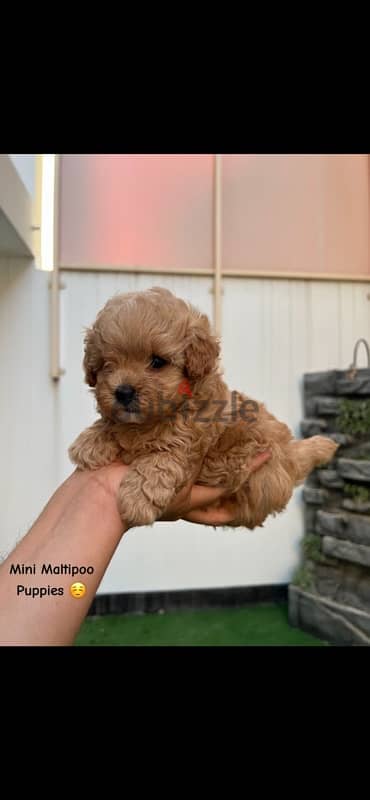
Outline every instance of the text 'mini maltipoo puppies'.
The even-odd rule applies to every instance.
[[[94,389],[100,419],[80,434],[69,450],[70,458],[79,468],[92,470],[120,459],[131,467],[119,488],[118,503],[122,518],[131,525],[151,524],[162,515],[176,493],[190,481],[212,486],[224,486],[235,504],[236,514],[233,526],[244,526],[251,529],[261,525],[268,515],[283,511],[294,489],[316,466],[330,462],[338,446],[329,438],[318,436],[296,441],[287,426],[272,416],[262,403],[257,403],[238,391],[231,391],[224,382],[218,363],[219,343],[212,331],[207,317],[192,306],[163,288],[154,288],[147,291],[117,295],[108,301],[86,333],[84,364],[86,382]],[[271,450],[271,458],[256,471],[250,473],[250,465],[255,456],[266,450]]]

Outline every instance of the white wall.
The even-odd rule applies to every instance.
[[[360,335],[370,339],[368,284],[330,283],[295,281],[231,279],[224,280],[223,311],[223,331],[225,375],[232,387],[242,389],[258,400],[264,400],[272,412],[288,423],[298,436],[301,417],[301,382],[304,371],[346,367],[351,363],[354,342]],[[102,592],[155,590],[196,587],[269,584],[289,581],[299,557],[299,544],[303,531],[301,489],[297,489],[286,512],[254,532],[214,530],[185,523],[158,523],[155,527],[131,531],[125,536],[101,585]],[[207,313],[212,314],[211,279],[182,276],[165,276],[64,272],[63,313],[64,320],[62,362],[67,371],[60,385],[61,421],[61,477],[68,473],[67,447],[80,430],[96,417],[91,394],[83,382],[81,366],[82,356],[82,328],[92,322],[98,310],[114,292],[137,290],[160,284],[195,303]]]
[[[33,522],[57,485],[59,477],[56,460],[59,444],[57,440],[60,415],[58,408],[59,398],[57,389],[49,378],[48,307],[48,283],[49,275],[35,270],[29,260],[0,259],[0,362],[1,366],[0,403],[0,556],[5,555]]]
[[[64,272],[62,278],[67,287],[61,292],[62,314],[62,365],[67,372],[56,385],[49,378],[48,274],[34,270],[29,262],[0,261],[0,361],[2,368],[0,392],[0,552],[3,556],[31,524],[52,492],[71,470],[66,452],[73,438],[95,418],[93,399],[83,380],[81,364],[82,358],[83,327],[92,322],[98,310],[114,292],[163,285],[195,303],[210,315],[212,311],[211,280],[207,278],[94,273]],[[271,411],[285,421],[298,433],[301,416],[301,378],[305,371],[347,367],[351,363],[354,341],[361,336],[370,339],[368,283],[329,283],[298,281],[230,279],[224,280],[223,315],[225,372],[230,385],[266,402]],[[100,587],[100,592],[122,592],[280,583],[289,581],[299,557],[299,543],[303,533],[301,489],[297,489],[286,512],[254,532],[214,530],[184,523],[158,523],[154,527],[132,530],[123,539]]]
[[[34,194],[35,186],[35,154],[8,154],[13,163],[28,192],[32,195]]]

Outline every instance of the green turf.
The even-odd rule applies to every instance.
[[[158,614],[132,615],[92,617],[85,620],[76,640],[75,644],[79,646],[96,645],[110,646],[115,645],[179,646],[183,645],[194,646],[277,645],[324,646],[326,643],[290,626],[288,622],[287,604],[267,606],[263,605],[237,609],[220,609],[174,612]]]

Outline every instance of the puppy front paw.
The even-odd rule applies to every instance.
[[[152,525],[158,517],[158,511],[153,505],[152,506],[141,492],[134,492],[126,487],[121,486],[119,491],[118,500],[118,505],[121,519],[131,527],[147,525]]]
[[[119,458],[120,452],[120,448],[110,432],[107,425],[101,421],[97,421],[96,423],[82,432],[72,444],[69,448],[68,453],[71,461],[81,470],[94,470],[107,465]]]
[[[91,468],[95,468],[91,466],[92,460],[89,453],[81,444],[80,437],[78,437],[73,444],[69,447],[68,452],[69,457],[72,463],[76,465],[80,470],[93,469]]]
[[[162,516],[164,510],[168,507],[176,492],[184,483],[184,475],[178,471],[173,475],[166,460],[163,465],[157,460],[153,465],[153,459],[141,459],[133,466],[120,484],[118,495],[118,504],[122,520],[126,521],[130,526],[151,525]]]

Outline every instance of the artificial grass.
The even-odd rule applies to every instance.
[[[259,646],[263,645],[288,646],[324,646],[328,644],[289,625],[287,603],[277,605],[263,605],[237,609],[218,609],[161,613],[153,614],[91,617],[86,619],[75,641],[76,646],[133,646],[241,646],[246,645]]]

